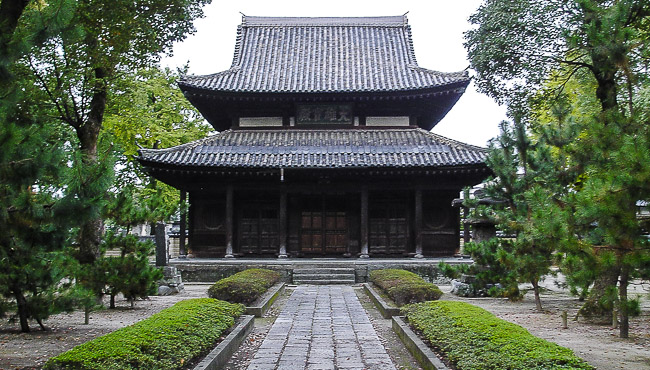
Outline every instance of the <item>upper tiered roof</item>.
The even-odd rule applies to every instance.
[[[317,18],[289,17],[285,18],[244,16],[238,32],[233,63],[229,70],[205,76],[187,76],[178,83],[184,91],[193,91],[235,93],[335,93],[400,92],[417,90],[448,89],[462,93],[470,79],[467,72],[443,73],[422,68],[417,65],[410,30],[406,16],[339,18]]]

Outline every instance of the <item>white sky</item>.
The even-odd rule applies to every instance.
[[[174,68],[189,62],[191,74],[201,75],[214,73],[228,69],[231,64],[234,50],[237,26],[241,23],[241,13],[253,16],[301,16],[308,17],[331,16],[385,16],[402,15],[408,11],[408,18],[412,31],[416,56],[419,66],[437,71],[450,72],[462,70],[469,66],[463,45],[463,32],[470,28],[467,18],[479,7],[481,0],[424,0],[378,1],[330,0],[323,1],[269,0],[250,0],[228,1],[213,0],[205,9],[205,18],[195,21],[196,33],[174,47],[174,57],[163,59],[163,65]],[[477,93],[473,82],[458,102],[447,115],[432,131],[459,141],[486,147],[486,141],[498,134],[498,123],[505,119],[505,108],[497,105],[490,97]]]

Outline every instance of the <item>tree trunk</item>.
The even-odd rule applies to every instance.
[[[587,318],[592,318],[609,322],[612,312],[612,305],[602,305],[602,300],[608,300],[607,295],[609,294],[608,290],[617,285],[619,275],[621,268],[617,264],[602,272],[594,282],[594,284],[585,302],[578,312],[578,315]]]
[[[50,329],[45,326],[40,318],[36,318],[36,320],[39,325],[41,329],[41,330],[45,331],[49,331]]]
[[[29,315],[28,310],[27,301],[23,294],[21,290],[17,289],[14,289],[14,296],[16,300],[19,319],[21,330],[21,332],[27,333],[31,331],[28,323],[28,319]]]
[[[9,51],[9,47],[20,18],[30,1],[31,0],[2,0],[0,3],[0,58],[3,64],[8,60],[12,60],[15,58],[8,58],[10,53]],[[2,76],[7,72],[3,69],[6,67],[2,64]]]
[[[629,279],[629,265],[623,264],[620,275],[619,290],[619,303],[620,319],[619,334],[620,338],[628,338],[629,332],[629,321],[628,296],[627,291]]]
[[[95,68],[95,75],[96,80],[94,90],[90,104],[90,109],[87,120],[82,124],[76,127],[76,133],[80,143],[79,147],[83,156],[83,165],[90,167],[96,166],[98,163],[97,155],[99,135],[102,127],[104,113],[107,101],[107,89],[105,80],[106,74],[103,68]],[[100,245],[104,227],[104,221],[100,218],[89,219],[80,227],[79,242],[79,252],[78,259],[80,263],[87,264],[92,264],[96,259],[100,257]],[[97,184],[89,183],[83,195],[88,199],[93,199],[102,195],[105,189],[100,189]]]
[[[537,311],[541,311],[543,310],[540,297],[539,285],[539,281],[535,279],[536,280],[531,281],[533,288],[535,300]]]
[[[110,297],[110,303],[109,307],[110,309],[114,309],[115,307],[115,294],[112,294],[111,292]]]

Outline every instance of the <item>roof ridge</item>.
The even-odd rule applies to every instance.
[[[471,149],[487,152],[489,148],[486,148],[466,143],[461,142],[435,133],[419,128],[415,128],[416,130],[420,130],[427,135],[432,137],[437,140],[444,142],[445,144],[459,146]]]
[[[390,27],[403,27],[408,26],[408,21],[406,15],[394,16],[356,17],[279,17],[249,16],[244,15],[242,19],[241,27],[302,27],[323,26],[327,27],[334,26],[349,26]]]
[[[453,72],[446,72],[433,70],[422,67],[416,64],[408,64],[407,67],[411,69],[426,73],[429,73],[437,76],[452,77],[469,77],[469,72],[466,70],[457,71]]]
[[[159,154],[168,152],[172,152],[180,150],[188,149],[192,149],[204,143],[215,139],[228,133],[233,130],[227,130],[223,131],[217,132],[215,134],[207,136],[203,138],[168,148],[161,148],[157,149],[149,148],[144,148],[137,151],[141,154],[147,153]]]
[[[183,82],[188,80],[199,79],[218,77],[224,75],[235,73],[240,71],[241,70],[241,66],[237,65],[233,65],[229,69],[211,74],[205,75],[183,75],[179,80],[179,82]]]

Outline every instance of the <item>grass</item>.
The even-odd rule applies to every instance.
[[[146,319],[80,345],[49,360],[43,368],[47,370],[73,369],[77,370],[106,369],[110,370],[153,369],[179,369],[193,359],[213,348],[220,338],[235,322],[235,318],[244,312],[244,306],[208,298],[200,298],[182,301]]]
[[[379,270],[374,270],[370,272],[370,280],[384,292],[399,306],[407,304],[439,299],[443,293],[436,285],[427,282],[414,273],[405,270],[397,269],[383,269]]]
[[[236,303],[241,303],[247,305],[251,304],[267,291],[273,285],[280,280],[281,274],[275,271],[266,269],[249,269],[240,272],[218,281],[209,288],[208,293],[209,297]]]
[[[550,369],[595,369],[579,358],[569,349],[534,336],[520,326],[498,318],[486,310],[464,302],[446,301],[420,303],[406,306],[401,309],[412,327],[421,333],[424,338],[458,370],[519,369],[545,370]]]

